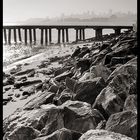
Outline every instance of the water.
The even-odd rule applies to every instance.
[[[11,40],[12,44],[13,45],[3,45],[3,63],[4,69],[8,67],[8,65],[12,64],[12,63],[17,61],[21,59],[29,57],[39,53],[43,52],[43,51],[48,49],[48,46],[43,46],[39,45],[40,43],[40,30],[38,30],[40,29],[36,30],[37,45],[29,45],[29,43],[26,47],[24,44],[24,33],[22,30],[21,34],[23,38],[22,39],[23,42],[17,43],[18,44],[14,44],[13,33],[11,34],[12,42]],[[86,39],[89,38],[95,37],[95,31],[92,29],[85,29],[85,37]],[[69,29],[69,42],[71,42],[75,41],[76,37],[75,30],[73,29]],[[57,39],[58,39],[57,37],[58,33],[56,29],[52,29],[52,41],[53,43],[57,43]],[[103,31],[103,35],[106,34],[114,33],[114,30],[112,29],[104,29]],[[51,45],[53,46],[50,46],[52,49],[54,45]],[[124,31],[123,29],[122,32]]]

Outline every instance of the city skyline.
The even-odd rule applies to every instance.
[[[98,15],[116,12],[129,13],[127,12],[133,13],[137,13],[137,1],[135,0],[116,0],[118,1],[112,0],[106,0],[106,2],[104,2],[105,0],[59,0],[39,0],[41,1],[33,0],[4,0],[3,3],[3,22],[13,22],[26,20],[32,18],[46,18],[46,17],[50,18],[61,17],[64,15],[68,16],[70,15],[86,13],[88,10],[90,14],[92,12],[93,12],[97,15]]]

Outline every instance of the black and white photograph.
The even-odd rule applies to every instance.
[[[2,113],[3,117],[3,140],[137,140],[137,114],[138,110],[137,105],[137,59],[138,55],[137,38],[137,0],[3,0],[3,20],[2,33],[3,35],[2,42],[3,86],[2,103],[3,109]]]

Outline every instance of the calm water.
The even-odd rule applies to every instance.
[[[36,30],[37,38],[36,36],[37,40],[37,44],[39,45],[29,45],[25,46],[24,43],[20,42],[21,43],[14,44],[13,37],[13,31],[11,35],[12,41],[11,40],[12,44],[13,45],[3,45],[3,66],[6,67],[10,64],[14,62],[19,60],[20,59],[32,56],[38,53],[42,52],[47,49],[49,48],[46,46],[41,46],[40,43],[40,30]],[[86,29],[85,32],[85,36],[86,40],[88,38],[95,37],[95,31],[91,29]],[[69,29],[69,40],[70,42],[75,41],[76,36],[75,34],[75,30],[73,29]],[[52,29],[52,41],[53,43],[57,43],[57,37],[58,33],[56,29]],[[103,34],[107,34],[114,33],[114,30],[112,29],[104,29],[103,32]],[[22,37],[22,41],[24,42],[24,32],[22,31],[21,33]],[[52,47],[53,49],[53,46],[49,46]],[[123,29],[122,32],[124,31]]]

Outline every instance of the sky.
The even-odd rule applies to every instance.
[[[114,12],[122,11],[120,12],[126,12],[130,11],[136,13],[137,11],[137,0],[3,0],[3,21],[4,23],[11,22],[22,21],[26,20],[30,18],[44,18],[48,17],[51,18],[61,16],[63,12],[65,15],[76,14],[74,13],[78,14],[89,11],[94,11],[96,14],[105,13],[112,9],[113,13]]]

